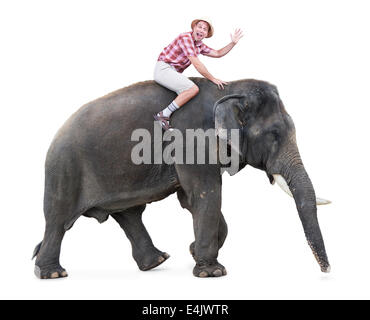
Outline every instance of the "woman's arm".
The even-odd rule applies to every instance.
[[[237,43],[243,36],[242,32],[240,29],[236,29],[238,30],[235,30],[234,35],[230,35],[232,41],[228,45],[221,49],[217,50],[211,50],[211,52],[204,55],[211,57],[218,58],[222,57],[228,53]]]
[[[209,72],[205,66],[198,58],[193,56],[188,56],[189,59],[199,73],[203,76],[211,81],[217,85],[219,89],[224,89],[224,86],[222,85],[227,85],[227,82],[221,80],[216,78]]]

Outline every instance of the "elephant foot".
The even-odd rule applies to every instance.
[[[223,276],[227,274],[225,267],[216,261],[215,263],[207,263],[201,262],[203,263],[197,263],[193,270],[193,275],[197,277],[203,278],[208,277],[219,277]]]
[[[141,259],[138,260],[136,259],[138,266],[141,271],[147,271],[152,269],[158,266],[168,259],[170,256],[169,254],[164,252],[159,251],[154,253],[146,255]]]
[[[40,267],[36,265],[35,266],[34,272],[36,276],[40,279],[52,279],[63,278],[68,276],[68,274],[64,268],[63,268],[58,264],[59,265],[55,265],[44,267]]]

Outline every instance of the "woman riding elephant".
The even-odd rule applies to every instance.
[[[185,90],[177,88],[178,97],[153,81],[145,81],[118,90],[84,105],[69,118],[55,136],[46,155],[44,204],[45,230],[43,239],[34,249],[35,273],[41,279],[50,279],[68,276],[67,272],[60,264],[61,245],[65,234],[81,216],[92,217],[103,223],[111,216],[120,226],[131,243],[132,255],[141,271],[153,269],[169,258],[168,254],[156,248],[142,220],[142,215],[147,205],[176,193],[182,207],[190,211],[193,219],[194,241],[189,247],[195,262],[193,273],[195,277],[217,277],[226,275],[226,269],[218,260],[218,254],[224,243],[228,230],[222,211],[222,172],[230,166],[217,158],[214,163],[209,155],[212,150],[221,150],[223,145],[229,150],[236,150],[239,164],[233,175],[247,165],[265,171],[271,184],[275,182],[293,197],[309,245],[322,271],[329,272],[330,266],[318,221],[316,205],[329,202],[317,197],[299,152],[293,120],[287,112],[275,86],[265,81],[246,79],[230,82],[224,90],[219,90],[226,83],[210,75],[196,57],[202,50],[209,56],[224,56],[242,36],[240,31],[235,32],[232,43],[217,52],[197,41],[213,34],[213,27],[206,21],[193,20],[193,33],[182,34],[183,38],[190,37],[194,55],[185,56],[181,48],[177,50],[179,65],[171,65],[162,54],[157,65],[168,65],[167,69],[158,71],[159,75],[168,74],[169,84],[183,83],[185,79],[193,84]],[[153,126],[152,113],[168,128],[168,115],[166,110],[159,112],[161,106],[172,100],[181,104],[189,101],[188,106],[172,115],[171,121],[177,128],[171,134],[163,134],[163,153],[156,139],[157,126]],[[175,134],[184,138],[182,146],[186,146],[185,162],[176,161],[171,164],[156,160],[158,152],[162,158],[170,143],[164,136]],[[147,146],[149,163],[136,163],[132,157],[132,151],[137,149],[139,139],[134,138],[137,132],[143,133],[142,143]],[[208,79],[198,78],[186,79],[181,73],[191,62]],[[210,129],[217,143],[212,144],[205,134]],[[190,131],[204,134],[203,143],[198,137],[187,135]],[[196,99],[190,100],[194,93],[192,87],[201,93]],[[231,132],[236,130],[238,139],[233,141]],[[203,145],[203,150],[198,153],[198,145]],[[193,162],[191,155],[197,155],[197,160]],[[248,206],[243,204],[242,208],[247,210]],[[208,161],[197,161],[202,158]]]
[[[154,115],[155,120],[159,121],[164,129],[167,130],[171,128],[169,121],[171,114],[182,106],[199,93],[199,87],[192,81],[181,73],[192,63],[196,69],[200,74],[214,83],[221,89],[228,83],[214,77],[207,69],[197,56],[201,54],[211,57],[218,58],[223,57],[233,48],[243,35],[241,30],[237,29],[231,37],[231,42],[223,48],[219,50],[212,49],[202,42],[203,39],[213,37],[214,29],[208,19],[194,19],[191,24],[192,31],[181,34],[162,51],[155,66],[154,79],[156,82],[172,91],[175,91],[178,95],[165,109]]]

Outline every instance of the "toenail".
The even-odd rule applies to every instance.
[[[51,278],[54,279],[59,277],[59,276],[58,272],[55,272],[51,274]]]
[[[219,269],[218,269],[214,271],[213,274],[215,277],[219,277],[222,276],[222,271]]]
[[[160,263],[166,260],[165,259],[165,258],[161,256],[158,258],[158,262],[160,262]]]
[[[61,274],[62,277],[67,277],[68,275],[69,274],[65,271],[64,270]]]
[[[199,277],[204,278],[204,277],[208,277],[208,273],[206,271],[202,271],[199,275]]]

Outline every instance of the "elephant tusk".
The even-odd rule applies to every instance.
[[[332,203],[330,202],[332,201],[328,200],[317,197],[316,200],[316,204],[319,205],[324,205]]]
[[[279,174],[273,174],[274,179],[281,189],[285,192],[290,196],[293,197],[293,196],[285,179]],[[332,203],[330,202],[332,201],[321,198],[317,197],[316,200],[316,205],[324,205]]]
[[[273,174],[274,179],[280,188],[290,196],[293,197],[293,196],[285,179],[279,174]]]

